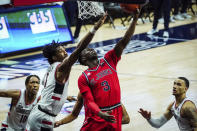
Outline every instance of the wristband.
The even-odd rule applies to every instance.
[[[96,30],[95,31],[94,27],[89,31],[91,34],[95,34]]]

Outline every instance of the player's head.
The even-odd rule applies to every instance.
[[[189,80],[187,78],[183,77],[179,77],[174,81],[173,90],[173,95],[178,96],[185,94],[189,87]]]
[[[83,50],[80,54],[78,60],[79,61],[81,65],[89,66],[90,65],[97,65],[98,63],[98,58],[97,54],[95,50],[91,48],[87,48]]]
[[[28,93],[29,94],[36,95],[39,89],[40,83],[40,78],[36,75],[29,75],[26,79],[25,81],[26,89]]]
[[[53,64],[55,62],[62,62],[64,58],[68,56],[68,55],[64,48],[60,43],[56,42],[53,40],[52,43],[45,46],[44,45],[43,52],[44,57],[48,59],[49,64]]]

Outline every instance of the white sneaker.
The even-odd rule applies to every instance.
[[[183,15],[181,16],[187,19],[191,19],[193,17],[191,16],[186,13],[182,13],[181,15]]]
[[[163,24],[164,23],[164,19],[162,18],[161,18],[158,20],[160,24]]]
[[[184,16],[183,18],[180,14],[178,14],[174,16],[175,20],[182,20],[180,21],[184,20]]]
[[[175,23],[176,21],[171,15],[170,20],[170,22]]]
[[[163,37],[168,38],[169,36],[169,35],[168,31],[164,31],[163,33]]]
[[[149,35],[152,35],[158,32],[158,30],[156,29],[152,29],[146,33]]]

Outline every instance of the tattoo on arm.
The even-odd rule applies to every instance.
[[[195,128],[197,128],[197,110],[194,104],[190,105],[192,106],[187,106],[184,111],[184,116],[190,121],[192,126]]]

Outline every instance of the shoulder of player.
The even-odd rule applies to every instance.
[[[61,73],[65,73],[65,72],[69,71],[70,67],[71,69],[72,64],[70,63],[72,63],[69,56],[62,61],[63,62],[58,62],[54,63],[54,67],[55,66],[57,71]]]
[[[194,103],[195,102],[190,101],[192,100],[187,100],[187,102],[186,100],[182,106],[182,110],[185,111],[192,109],[195,109],[196,107]]]
[[[114,47],[113,49],[109,50],[104,56],[105,57],[109,55],[116,54],[115,51]]]
[[[78,78],[78,80],[86,80],[86,75],[85,77],[84,71]]]
[[[62,63],[60,62],[55,62],[57,63],[53,63],[55,64],[53,65],[55,69],[55,76],[57,81],[61,83],[65,83],[68,79],[70,74],[71,68],[71,67],[65,65],[63,61]]]
[[[196,114],[196,110],[197,110],[195,105],[192,101],[188,100],[187,101],[186,100],[182,106],[181,111],[181,116],[184,117],[191,117],[195,114],[194,113]]]

